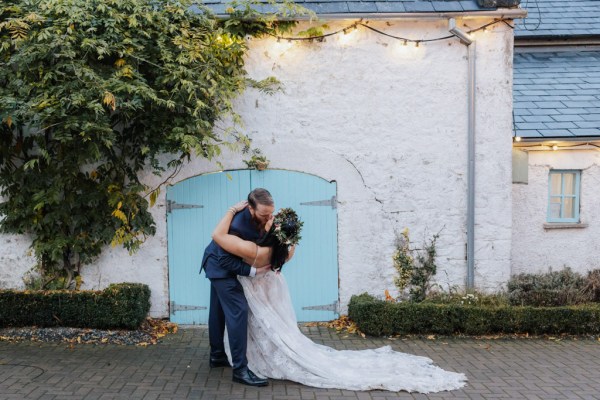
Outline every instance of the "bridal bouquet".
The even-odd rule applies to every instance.
[[[296,212],[290,208],[282,208],[274,217],[274,233],[280,243],[290,246],[295,245],[300,241],[301,237],[300,233],[303,225],[303,223],[299,218]]]

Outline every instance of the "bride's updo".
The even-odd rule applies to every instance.
[[[295,211],[290,208],[283,208],[274,217],[273,223],[269,231],[266,235],[257,242],[258,246],[272,247],[271,264],[271,269],[275,271],[281,270],[289,255],[289,251],[290,247],[298,243],[301,238],[300,234],[303,224],[297,215]]]

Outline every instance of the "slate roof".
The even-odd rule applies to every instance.
[[[600,0],[522,0],[520,6],[528,11],[528,17],[523,20],[516,20],[515,36],[518,38],[529,37],[548,37],[581,36],[600,35]]]
[[[515,135],[523,137],[575,137],[600,136],[600,51],[563,51],[559,52],[540,52],[516,53],[514,59],[514,99]]]
[[[480,7],[476,0],[364,0],[295,0],[296,3],[319,14],[329,14],[392,13],[453,12],[484,11],[497,9],[497,7],[488,8]],[[217,14],[224,14],[230,0],[205,0],[204,4],[208,6]],[[259,11],[264,12],[268,12],[273,11],[273,7],[267,4],[259,7]]]

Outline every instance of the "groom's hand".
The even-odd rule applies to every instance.
[[[256,270],[256,275],[260,275],[264,274],[270,270],[271,266],[270,264],[262,267],[257,267]]]

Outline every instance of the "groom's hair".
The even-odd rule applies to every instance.
[[[249,193],[248,198],[248,204],[254,209],[256,209],[258,203],[263,205],[270,206],[274,205],[273,199],[269,191],[263,188],[256,188]]]

